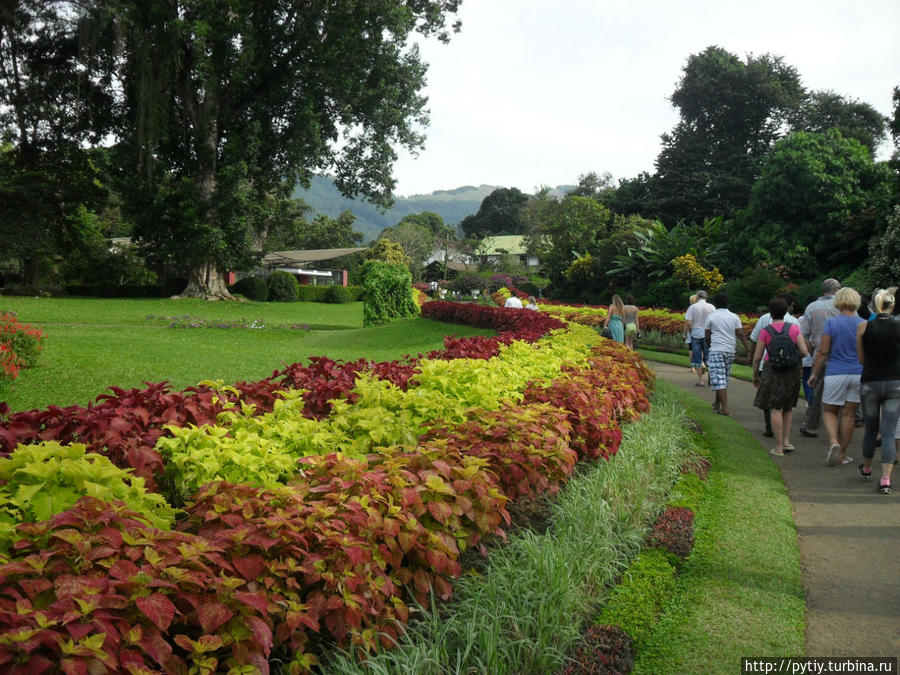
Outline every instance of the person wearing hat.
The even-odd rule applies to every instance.
[[[828,278],[823,281],[822,288],[822,295],[814,302],[809,304],[800,320],[801,331],[809,346],[815,360],[816,355],[827,320],[838,315],[840,311],[835,307],[834,298],[835,292],[841,288],[840,282],[833,278]],[[822,418],[824,377],[816,381],[813,387],[813,401],[807,408],[804,420],[801,425],[800,430],[801,434],[808,437],[818,437],[817,430]]]

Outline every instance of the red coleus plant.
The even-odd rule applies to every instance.
[[[19,673],[63,672],[68,673],[120,672],[209,672],[247,664],[266,674],[273,641],[268,590],[250,582],[216,545],[195,535],[156,530],[119,503],[111,504],[85,496],[71,509],[43,523],[19,525],[18,531],[22,538],[16,545],[16,558],[0,565],[0,670]]]
[[[685,507],[672,507],[664,510],[657,519],[647,539],[647,546],[663,548],[683,558],[688,556],[693,547],[694,533],[694,512]]]

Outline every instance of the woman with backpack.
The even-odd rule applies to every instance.
[[[772,323],[760,332],[752,362],[753,384],[758,389],[753,403],[755,407],[770,410],[772,432],[777,445],[769,451],[774,456],[783,456],[785,452],[793,451],[794,447],[790,442],[792,412],[798,400],[801,378],[801,357],[808,355],[808,348],[797,324],[783,321],[788,309],[788,302],[780,297],[770,301],[769,307]],[[763,363],[762,372],[758,367]]]

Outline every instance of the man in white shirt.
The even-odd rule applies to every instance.
[[[702,378],[708,355],[708,351],[706,346],[705,329],[706,319],[716,310],[715,306],[707,302],[707,293],[704,289],[697,292],[698,300],[689,307],[685,315],[685,330],[690,334],[691,356],[691,369],[697,375],[698,381],[696,386],[703,386]]]
[[[750,343],[750,354],[754,353],[759,336],[764,329],[772,324],[771,314],[768,312],[759,317],[749,337]],[[799,323],[797,319],[790,314],[790,311],[794,309],[795,303],[795,299],[793,295],[789,293],[779,293],[775,297],[784,299],[788,305],[788,311],[785,315],[784,320],[787,324]],[[763,409],[765,427],[764,436],[768,437],[772,437],[773,433],[771,425],[770,409]],[[763,366],[763,361],[760,362],[759,370],[761,373]]]
[[[521,301],[516,295],[512,295],[508,298],[507,298],[504,304],[504,308],[524,308]]]
[[[727,400],[727,388],[735,355],[737,341],[739,339],[749,354],[749,346],[739,317],[727,309],[728,299],[726,294],[720,293],[714,297],[715,310],[707,319],[705,326],[706,340],[709,348],[708,365],[711,389],[715,392],[713,407],[720,415],[730,415]]]

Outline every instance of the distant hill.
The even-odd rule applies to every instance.
[[[307,191],[297,186],[292,197],[304,200],[315,213],[335,217],[347,209],[357,217],[353,228],[363,234],[367,242],[376,239],[384,228],[395,225],[407,215],[430,211],[439,214],[447,225],[456,226],[467,216],[476,213],[485,197],[501,186],[486,185],[474,186],[464,186],[448,190],[438,190],[426,195],[415,195],[408,197],[397,197],[392,208],[384,212],[379,211],[378,207],[363,199],[348,199],[339,192],[331,178],[326,176],[314,176]],[[575,186],[559,186],[552,192],[561,194]]]

